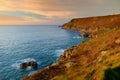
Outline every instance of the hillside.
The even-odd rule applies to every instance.
[[[90,37],[92,35],[88,40],[81,43],[76,46],[73,46],[66,50],[64,52],[60,57],[59,61],[55,63],[54,63],[50,66],[49,66],[42,70],[32,75],[24,77],[23,80],[120,80],[120,57],[120,16],[119,14],[117,15],[113,15],[96,17],[82,18],[74,19],[67,23],[63,25],[63,27],[64,29],[77,30],[89,33]],[[92,37],[95,36],[97,37]]]
[[[68,29],[72,30],[70,29],[75,30],[80,30],[84,29],[88,30],[90,28],[91,29],[95,29],[96,27],[100,28],[104,27],[109,26],[119,25],[120,23],[119,19],[120,21],[120,14],[116,14],[118,15],[114,15],[100,16],[93,17],[81,18],[73,19],[69,22],[63,25],[64,30],[65,29]]]

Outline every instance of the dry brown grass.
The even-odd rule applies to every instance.
[[[98,31],[93,31],[93,34],[98,35],[98,36],[99,37],[90,39],[85,42],[80,43],[74,50],[72,53],[72,54],[71,58],[62,60],[58,66],[51,66],[51,68],[47,69],[44,70],[34,74],[35,75],[29,76],[24,78],[24,80],[62,80],[103,80],[104,76],[104,71],[109,68],[114,68],[118,66],[120,66],[120,44],[114,42],[119,38],[120,38],[120,15],[113,15],[115,16],[97,17],[75,19],[73,20],[69,23],[65,24],[66,25],[65,28],[72,29],[70,28],[80,30],[81,28],[84,29],[89,29],[89,30],[94,28],[95,29],[99,27],[95,27],[96,25],[98,26],[99,24],[100,28],[96,30]],[[67,69],[63,66],[68,62],[73,62],[77,64],[78,65]],[[88,27],[89,26],[91,27]]]

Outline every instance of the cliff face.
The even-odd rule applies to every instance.
[[[84,18],[74,19],[71,21],[63,25],[63,28],[66,29],[78,30],[92,33],[92,35],[96,35],[99,37],[92,38],[86,41],[81,43],[76,46],[73,46],[66,50],[64,52],[60,57],[59,61],[44,69],[30,76],[24,77],[23,80],[120,80],[120,76],[119,78],[120,72],[120,49],[120,15],[112,15],[108,16],[96,17]]]
[[[63,25],[63,29],[67,29],[78,30],[87,29],[85,30],[91,29],[95,29],[96,27],[101,28],[109,26],[119,25],[120,23],[120,14],[116,15],[101,16],[92,17],[82,18],[72,19],[70,22],[66,23]]]

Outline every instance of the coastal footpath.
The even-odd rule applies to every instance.
[[[83,33],[80,34],[81,37],[88,37],[90,38],[86,41],[84,41],[75,46],[73,46],[64,51],[64,53],[60,56],[59,61],[47,67],[42,70],[35,73],[29,76],[24,77],[23,80],[120,80],[120,38],[120,14],[115,15],[99,16],[93,17],[81,18],[73,19],[69,22],[63,25],[62,29],[73,30],[77,30]]]

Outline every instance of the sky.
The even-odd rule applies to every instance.
[[[110,15],[115,14],[120,14],[120,0],[0,0],[0,25],[61,25],[69,21],[74,18],[78,18],[94,16]]]

